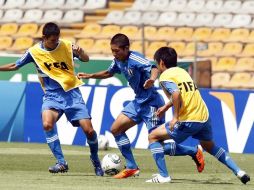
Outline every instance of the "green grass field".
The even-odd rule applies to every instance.
[[[50,174],[48,171],[48,166],[53,165],[55,161],[50,152],[46,144],[2,143],[0,145],[0,190],[49,190],[53,189],[66,190],[126,190],[183,190],[195,189],[200,190],[243,190],[247,189],[254,190],[254,181],[244,185],[224,166],[211,156],[205,153],[206,166],[204,171],[201,174],[197,172],[193,161],[188,156],[182,157],[170,157],[166,156],[167,164],[173,182],[165,184],[148,184],[144,181],[150,178],[153,173],[156,173],[156,168],[149,150],[134,150],[134,154],[141,170],[140,176],[135,178],[116,180],[109,176],[99,177],[95,177],[89,158],[89,149],[78,146],[63,146],[63,150],[66,158],[69,164],[70,169],[68,173],[62,174]],[[248,154],[230,154],[236,162],[253,177],[254,175],[254,155]],[[118,149],[111,149],[107,151],[100,151],[100,157],[108,153],[116,153],[120,155]]]

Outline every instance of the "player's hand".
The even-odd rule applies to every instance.
[[[156,112],[157,117],[162,118],[167,110],[167,108],[165,104],[164,106],[163,106],[159,108],[158,109]]]
[[[81,56],[84,52],[84,50],[80,47],[76,45],[72,45],[73,52],[76,56],[77,55]]]
[[[91,74],[81,72],[77,74],[77,77],[80,79],[89,79],[91,76]]]
[[[154,84],[155,81],[151,79],[147,79],[149,80],[146,80],[143,86],[145,90],[146,89],[151,88]]]
[[[178,119],[174,118],[170,121],[170,130],[173,131],[175,126],[178,124]]]

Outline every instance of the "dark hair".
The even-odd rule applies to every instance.
[[[54,22],[51,22],[47,23],[44,25],[42,33],[46,38],[52,36],[59,36],[60,34],[60,29],[57,24],[53,23]]]
[[[111,40],[110,44],[112,44],[116,45],[121,48],[129,47],[130,45],[129,38],[124,34],[119,33],[115,35],[114,35]]]
[[[164,63],[166,67],[166,68],[175,67],[177,66],[177,54],[174,48],[168,47],[162,47],[160,48],[155,52],[154,56],[154,60],[158,63],[159,63],[161,59]]]

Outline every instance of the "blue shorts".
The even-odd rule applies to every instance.
[[[53,109],[58,111],[59,115],[59,119],[61,117],[64,112],[69,122],[71,122],[73,126],[79,126],[79,120],[84,119],[91,119],[91,117],[89,113],[80,91],[78,88],[76,88],[67,92],[66,93],[63,89],[59,89],[52,91],[46,91],[46,92],[43,98],[42,111],[47,110]]]
[[[171,130],[170,132],[169,123],[168,121],[165,125],[167,132],[171,139],[173,139],[176,143],[180,143],[187,139],[187,138],[191,136],[196,139],[200,140],[209,141],[213,139],[212,129],[211,124],[210,118],[205,122],[180,122],[176,124],[172,132]]]
[[[157,111],[159,107],[163,106],[165,103],[161,95],[160,94],[156,94],[156,96],[154,96],[147,102],[140,104],[135,100],[134,100],[127,104],[127,106],[123,109],[122,113],[132,120],[138,124],[142,122],[142,121],[145,122],[146,125],[149,133],[154,129],[165,122],[165,116],[164,116],[161,118],[157,117],[156,115],[156,111]]]

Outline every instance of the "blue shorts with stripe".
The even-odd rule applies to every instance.
[[[165,122],[165,116],[164,116],[161,118],[160,118],[156,116],[156,112],[158,109],[159,108],[165,104],[163,99],[161,95],[159,94],[155,94],[157,95],[152,96],[150,100],[144,103],[140,104],[135,100],[132,101],[128,103],[126,107],[125,106],[122,112],[122,113],[132,120],[138,124],[142,122],[144,122],[146,125],[149,133],[154,129]]]
[[[64,112],[69,122],[71,122],[73,126],[79,126],[79,122],[78,121],[82,119],[91,119],[91,117],[89,113],[85,103],[82,97],[82,95],[79,89],[80,88],[76,88],[67,92],[66,92],[62,89],[52,90],[54,91],[48,91],[44,94],[42,108],[42,112],[45,110],[51,110],[49,109],[57,110],[59,114],[59,118],[61,117]]]
[[[209,141],[213,139],[212,129],[211,124],[210,118],[205,122],[179,122],[176,124],[175,125],[173,131],[170,131],[169,123],[168,121],[165,125],[167,132],[171,139],[173,139],[176,143],[180,143],[187,139],[187,138],[191,136],[193,138],[200,140]]]

